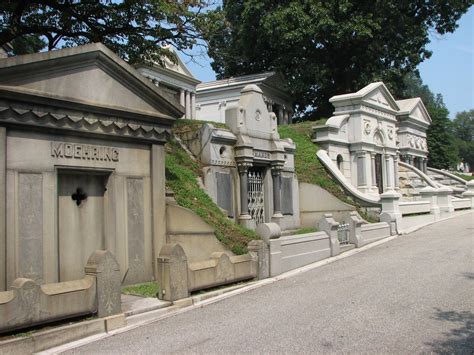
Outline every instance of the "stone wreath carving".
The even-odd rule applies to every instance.
[[[390,140],[393,140],[394,134],[393,128],[388,128],[388,136]]]

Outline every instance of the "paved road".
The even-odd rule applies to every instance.
[[[165,352],[233,353],[254,352],[274,353],[279,352],[304,353],[346,352],[353,353],[425,353],[429,352],[474,353],[474,213],[436,224],[339,261],[213,304],[149,325],[90,344],[74,351],[82,353],[126,353],[139,354]]]

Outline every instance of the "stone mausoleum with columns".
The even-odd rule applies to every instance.
[[[313,140],[322,149],[326,150],[329,156],[343,174],[360,192],[372,195],[377,195],[387,191],[399,188],[398,163],[400,158],[426,172],[427,156],[426,132],[431,120],[420,98],[396,101],[382,82],[372,83],[355,93],[334,96],[329,100],[335,108],[334,115],[328,119],[325,125],[315,127]]]

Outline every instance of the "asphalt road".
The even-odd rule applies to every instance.
[[[420,353],[439,352],[474,354],[474,213],[425,227],[418,231],[341,260],[219,302],[77,348],[70,353],[125,353],[129,354],[172,353],[325,353],[329,352],[368,353]]]

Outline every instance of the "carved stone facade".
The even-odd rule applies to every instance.
[[[335,96],[330,99],[335,108],[334,115],[328,119],[325,125],[314,128],[314,141],[322,149],[326,150],[329,156],[350,183],[362,192],[371,195],[377,195],[390,190],[398,189],[398,162],[401,156],[416,157],[420,170],[426,170],[426,158],[427,154],[426,137],[426,131],[431,121],[420,98],[399,101],[395,100],[383,83],[377,82],[369,85],[355,93]]]
[[[0,291],[8,289],[16,278],[27,277],[40,284],[81,279],[84,275],[84,265],[92,252],[99,249],[108,250],[114,254],[120,266],[120,274],[116,277],[126,283],[149,281],[157,276],[152,264],[166,240],[164,168],[164,146],[174,120],[182,116],[182,108],[130,66],[100,43],[43,53],[0,59]]]
[[[294,169],[294,158],[295,144],[289,139],[280,139],[277,128],[277,119],[274,113],[268,112],[261,89],[254,85],[248,85],[242,91],[238,103],[227,108],[225,116],[228,129],[217,128],[210,124],[205,124],[195,138],[187,140],[188,146],[204,165],[204,183],[209,194],[220,207],[227,211],[227,216],[252,229],[258,224],[272,221],[278,223],[282,229],[293,229],[299,227],[299,208],[298,181]]]

